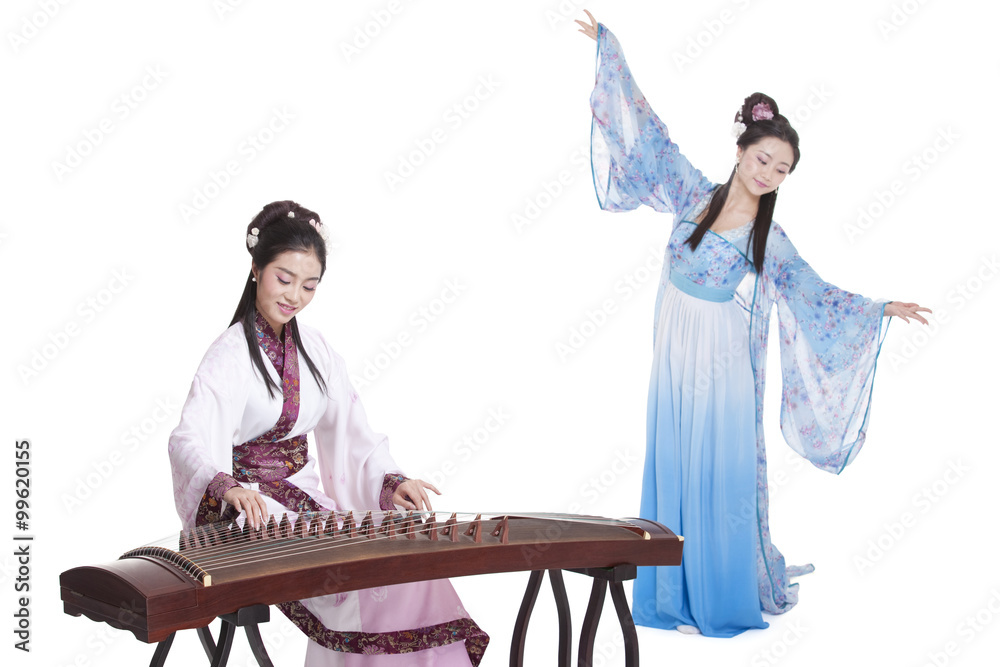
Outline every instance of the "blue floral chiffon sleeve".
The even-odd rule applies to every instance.
[[[702,200],[714,188],[714,184],[693,167],[670,139],[667,128],[653,111],[633,79],[617,39],[602,23],[598,27],[597,68],[595,88],[591,97],[593,116],[591,136],[591,153],[594,183],[598,200],[602,209],[612,211],[632,210],[644,204],[658,211],[681,215]]]
[[[871,397],[878,354],[888,326],[883,326],[884,304],[844,290],[822,280],[800,255],[779,225],[773,224],[769,236],[764,271],[764,302],[774,301],[778,316],[782,379],[780,423],[783,435],[792,449],[823,470],[839,473],[854,459],[864,442],[870,413]]]

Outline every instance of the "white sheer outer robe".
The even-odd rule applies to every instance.
[[[270,398],[265,384],[252,364],[241,324],[232,325],[210,346],[194,378],[179,424],[168,439],[176,506],[184,528],[194,527],[199,504],[207,488],[220,471],[233,475],[233,448],[267,433],[278,421],[283,403],[280,393]],[[318,331],[299,324],[301,341],[327,384],[329,394],[325,396],[300,354],[300,401],[298,417],[287,439],[311,432],[313,444],[305,466],[285,479],[329,509],[378,509],[385,474],[401,472],[389,453],[388,438],[371,430],[357,394],[351,386],[344,360],[330,347]],[[360,596],[370,594],[369,590],[317,597],[301,601],[328,629],[340,632],[387,632],[434,625],[469,616],[449,582],[443,580],[372,589],[407,604],[385,605],[386,613],[375,618]],[[463,641],[410,654],[367,656],[331,651],[310,640],[306,665],[470,665]],[[262,493],[270,512],[279,516],[288,509]],[[265,365],[278,387],[282,380],[265,356]],[[258,484],[240,482],[245,488],[258,489]]]
[[[274,426],[282,411],[281,396],[271,397],[252,364],[242,328],[238,323],[225,331],[208,350],[195,376],[179,424],[170,436],[169,445],[177,510],[185,528],[193,527],[198,505],[210,482],[219,471],[232,474],[234,447],[258,437]],[[384,474],[401,472],[389,453],[388,438],[371,430],[363,408],[350,383],[344,360],[332,350],[318,331],[299,324],[302,341],[328,386],[329,396],[325,396],[303,361],[300,365],[300,402],[298,418],[288,438],[311,433],[319,461],[313,459],[286,480],[310,494],[319,503],[342,509],[378,508]],[[279,388],[282,382],[272,365],[264,363]]]

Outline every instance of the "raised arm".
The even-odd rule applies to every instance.
[[[658,211],[684,215],[710,193],[715,185],[693,167],[671,140],[666,127],[653,111],[632,77],[619,43],[613,34],[588,13],[590,24],[579,21],[581,32],[597,40],[597,67],[595,87],[591,97],[592,112],[591,153],[595,189],[601,209],[612,211],[632,210],[645,203]]]
[[[882,318],[900,311],[923,321],[916,311],[928,311],[914,304],[886,304],[842,289],[823,280],[799,254],[780,226],[774,223],[769,234],[763,275],[765,303],[775,302],[779,321],[779,343],[783,386],[780,417],[782,433],[790,446],[821,469],[838,473],[854,459],[864,442],[869,418],[877,359],[888,325]]]

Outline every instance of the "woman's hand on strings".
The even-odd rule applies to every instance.
[[[408,479],[400,484],[397,488],[392,498],[392,502],[396,505],[409,510],[433,510],[426,490],[429,489],[438,495],[442,493],[431,484],[418,479]]]
[[[228,490],[223,497],[224,502],[234,506],[238,512],[246,513],[246,519],[251,527],[256,530],[264,526],[268,513],[264,499],[257,491],[245,488],[241,486],[237,486]]]
[[[588,10],[584,9],[584,11],[590,19],[590,23],[589,24],[581,20],[574,20],[582,27],[579,31],[596,41],[598,38],[598,23],[592,14]]]
[[[909,318],[913,318],[923,324],[927,325],[928,323],[926,319],[917,313],[922,312],[933,312],[928,308],[919,306],[915,303],[909,303],[894,301],[885,305],[884,310],[884,316],[888,317],[895,316],[902,318],[905,322],[909,323]]]

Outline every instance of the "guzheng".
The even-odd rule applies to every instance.
[[[212,524],[181,532],[179,537],[131,550],[114,563],[74,568],[60,574],[61,594],[66,614],[88,617],[131,632],[147,644],[162,641],[178,630],[205,626],[217,617],[256,604],[271,604],[359,589],[424,580],[513,571],[615,567],[621,565],[679,565],[683,539],[658,523],[640,519],[616,520],[570,515],[493,516],[446,514],[431,512],[369,512],[362,516],[340,511],[299,515],[293,524],[286,515],[278,522],[272,516],[264,529],[253,531],[234,523]]]

